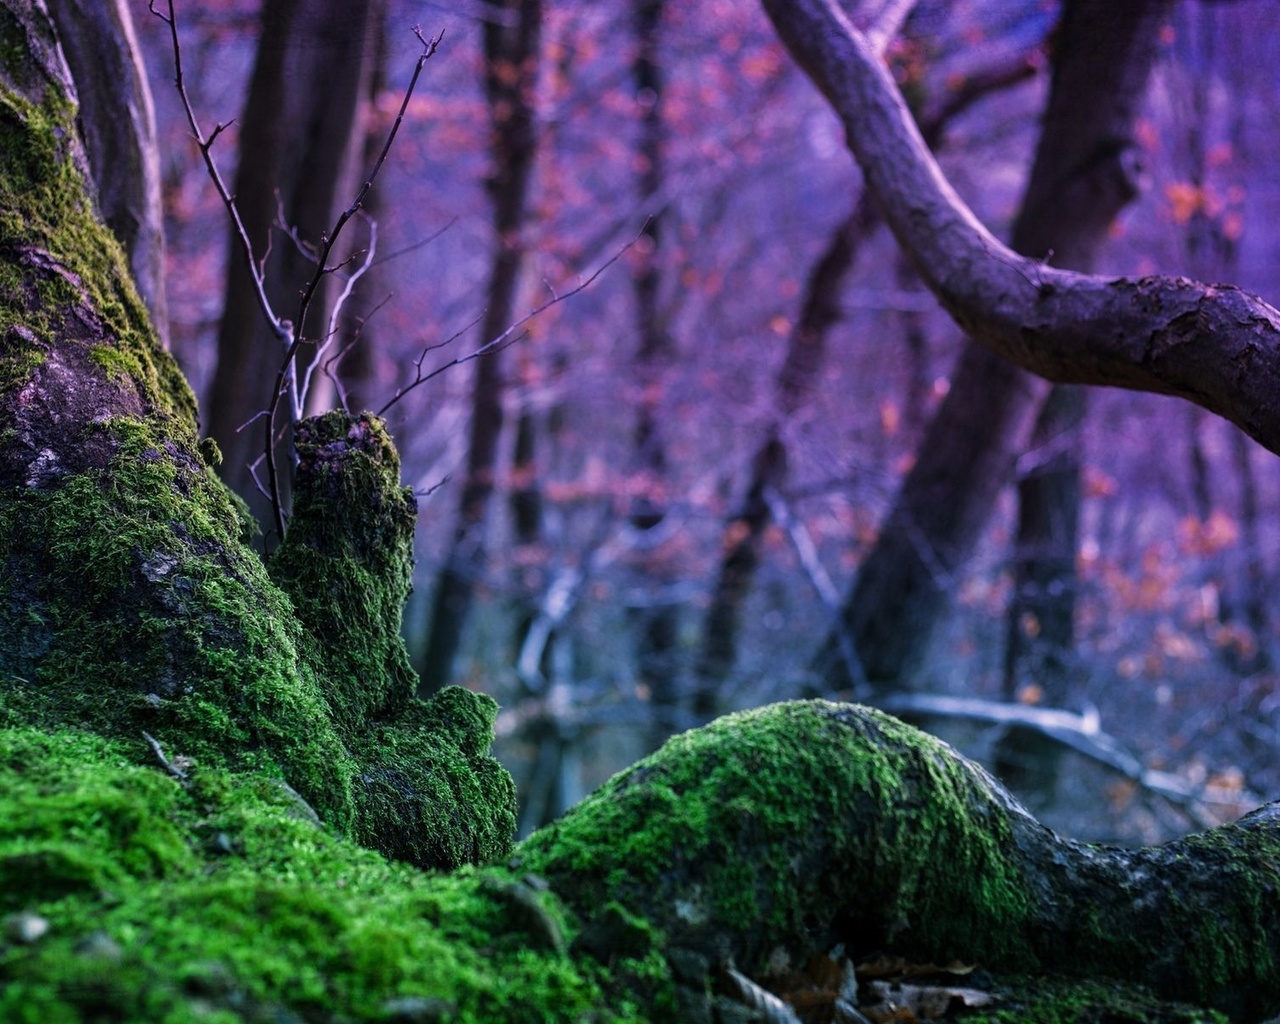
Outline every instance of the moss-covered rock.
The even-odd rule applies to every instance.
[[[1280,804],[1256,812],[1237,823],[1158,847],[1132,850],[1086,846],[1058,837],[1031,818],[986,772],[934,738],[870,708],[808,700],[738,713],[673,739],[517,848],[520,867],[547,878],[578,916],[584,934],[607,929],[614,906],[662,937],[657,941],[697,995],[699,970],[709,979],[726,962],[755,975],[839,947],[853,957],[885,950],[918,963],[976,962],[1003,972],[1039,972],[1147,985],[1159,997],[1212,1007],[1239,1021],[1259,1021],[1280,1011]]]

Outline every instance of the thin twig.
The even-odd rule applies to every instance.
[[[369,242],[359,266],[347,277],[342,290],[334,302],[328,321],[324,338],[307,367],[295,404],[295,420],[300,419],[310,391],[312,379],[318,365],[324,373],[323,359],[338,335],[338,321],[346,304],[350,297],[357,282],[373,265],[377,244],[377,222],[372,218],[367,218],[369,226]]]
[[[802,523],[796,520],[782,495],[774,487],[766,487],[763,495],[773,519],[786,532],[811,584],[830,615],[841,656],[853,685],[855,696],[860,697],[869,694],[869,685],[864,666],[852,637],[845,625],[841,614],[839,593],[821,562],[814,542]]]
[[[143,730],[142,735],[152,749],[163,768],[178,780],[184,783],[189,782],[189,775],[177,764],[166,756],[160,743],[151,735]]]
[[[293,340],[294,325],[277,315],[266,294],[263,266],[254,259],[253,246],[234,199],[222,176],[212,153],[213,146],[218,137],[229,125],[219,122],[208,136],[204,135],[185,86],[181,47],[173,0],[167,0],[167,15],[157,9],[158,0],[150,0],[149,11],[169,27],[175,72],[175,84],[190,128],[210,178],[234,226],[240,249],[253,285],[255,298],[273,333],[288,347]]]
[[[397,115],[374,166],[352,202],[339,216],[332,230],[324,237],[318,254],[316,270],[301,295],[296,322],[298,326],[277,374],[276,384],[268,407],[265,433],[268,485],[271,495],[276,528],[279,537],[283,538],[285,526],[278,471],[273,441],[276,417],[282,395],[287,392],[307,313],[322,278],[332,270],[328,266],[328,259],[344,227],[360,209],[386,161],[391,148],[403,122],[410,101],[425,64],[434,54],[443,38],[443,32],[428,40],[416,25],[413,31],[423,46],[406,89]]]
[[[382,416],[409,393],[449,369],[464,364],[500,349],[518,339],[513,337],[524,325],[554,306],[582,292],[592,284],[631,248],[642,235],[638,235],[628,242],[586,278],[563,294],[552,293],[553,297],[514,322],[494,338],[468,354],[457,357],[438,366],[426,374],[422,374],[421,365],[427,353],[443,347],[456,338],[457,334],[443,342],[424,348],[415,363],[416,371],[414,380],[398,389],[394,395],[376,412],[377,416]]]

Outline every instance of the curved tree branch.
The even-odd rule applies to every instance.
[[[959,326],[978,341],[1027,370],[1055,382],[1116,386],[1182,397],[1233,422],[1270,450],[1280,454],[1280,313],[1265,301],[1234,286],[1205,284],[1176,277],[1109,278],[1063,271],[1011,251],[990,233],[959,198],[931,156],[891,78],[868,42],[830,0],[761,0],[790,53],[829,100],[845,126],[847,140],[890,227],[926,283]]]

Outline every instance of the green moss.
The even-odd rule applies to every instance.
[[[738,932],[749,954],[762,959],[777,945],[806,934],[822,938],[890,935],[904,951],[927,957],[998,957],[1007,964],[1029,956],[1021,944],[1030,898],[1004,846],[1008,826],[998,817],[985,818],[976,802],[990,782],[938,741],[872,710],[805,701],[737,714],[671,740],[658,753],[620,774],[562,820],[535,835],[517,850],[522,862],[534,871],[549,873],[578,907],[595,908],[614,896],[650,918],[691,933],[714,923]],[[672,902],[690,877],[700,879],[701,894]]]
[[[130,752],[118,743],[75,731],[0,730],[0,865],[41,859],[61,865],[71,844],[78,852],[75,871],[51,872],[49,887],[5,889],[5,909],[38,915],[50,924],[47,936],[32,944],[0,942],[0,1019],[8,1021],[157,1021],[286,1019],[384,1021],[397,1000],[438,1000],[450,1021],[518,1021],[640,1020],[633,1008],[605,1004],[595,968],[546,945],[504,891],[525,884],[501,871],[430,875],[397,865],[318,828],[290,794],[261,776],[194,768],[188,786],[130,763]],[[532,897],[558,914],[553,897],[545,891]]]
[[[137,760],[151,756],[141,738],[145,729],[169,750],[210,766],[256,768],[286,778],[331,824],[390,854],[424,865],[446,867],[501,857],[509,848],[515,825],[514,787],[507,772],[487,755],[497,706],[489,698],[459,690],[444,691],[426,705],[411,698],[409,677],[395,677],[389,659],[354,665],[341,630],[309,632],[298,625],[292,603],[272,585],[259,559],[239,543],[240,520],[227,491],[198,456],[161,437],[146,421],[116,419],[96,427],[111,455],[102,471],[80,473],[53,490],[28,490],[0,505],[0,554],[27,567],[0,578],[0,605],[13,625],[3,643],[9,670],[26,681],[0,694],[0,708],[10,721],[87,727],[129,741]],[[333,701],[363,686],[383,699],[360,707]],[[318,597],[349,585],[336,574],[331,585],[315,579]],[[404,652],[397,634],[387,639],[392,651]],[[387,677],[402,690],[388,699]]]
[[[997,978],[993,989],[1000,1001],[992,1007],[958,1015],[957,1019],[973,1024],[1023,1024],[1033,1021],[1037,1024],[1096,1024],[1104,1021],[1108,1024],[1226,1024],[1228,1018],[1212,1010],[1160,1000],[1139,986],[1118,983],[1081,980],[1070,981],[1056,978],[1011,976]]]
[[[104,470],[78,473],[53,490],[27,490],[0,506],[10,559],[23,561],[29,568],[0,582],[0,607],[28,609],[12,645],[33,655],[12,670],[31,682],[0,697],[11,712],[30,722],[82,725],[131,740],[142,758],[142,730],[155,734],[171,749],[207,764],[272,764],[338,827],[349,827],[353,817],[350,777],[355,770],[312,675],[299,658],[289,602],[271,586],[258,559],[238,544],[238,522],[226,491],[203,463],[165,438],[147,422],[120,419],[98,425],[102,445],[112,453]]]
[[[407,705],[416,683],[400,633],[401,613],[410,588],[413,536],[418,511],[411,490],[400,485],[399,458],[382,422],[369,414],[353,417],[337,411],[301,422],[296,428],[295,447],[298,457],[294,505],[287,536],[269,564],[272,578],[291,598],[301,623],[314,639],[316,656],[323,664],[324,693],[337,718],[359,734],[374,717],[385,716]]]
[[[143,305],[132,284],[124,254],[107,228],[100,223],[76,164],[74,106],[49,89],[43,105],[36,105],[12,92],[0,89],[0,150],[6,154],[0,173],[0,257],[7,269],[0,277],[0,335],[46,351],[73,329],[90,347],[104,349],[95,356],[102,365],[125,373],[147,407],[163,415],[180,419],[194,430],[195,399],[172,358],[158,347]],[[7,368],[3,391],[20,382],[19,371],[30,373],[40,362],[33,358]],[[74,307],[82,313],[74,324],[65,314]]]

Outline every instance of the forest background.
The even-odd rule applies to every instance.
[[[421,505],[415,594],[405,615],[406,639],[427,688],[455,680],[501,700],[497,752],[517,776],[524,831],[551,818],[666,736],[720,711],[803,695],[853,697],[917,715],[1008,778],[1046,822],[1085,838],[1147,843],[1241,814],[1280,788],[1280,683],[1272,581],[1280,567],[1280,468],[1232,425],[1177,400],[1119,391],[1039,389],[1051,412],[1002,427],[994,458],[971,463],[940,450],[929,428],[946,404],[964,343],[866,205],[838,123],[752,4],[613,0],[596,3],[263,2],[180,5],[188,92],[202,118],[230,123],[213,149],[260,239],[273,221],[267,274],[286,297],[306,278],[304,248],[351,198],[393,119],[420,45],[410,28],[443,34],[367,210],[377,222],[375,260],[355,285],[314,401],[378,409],[426,374],[517,326],[496,349],[410,389],[385,412]],[[1267,226],[1277,218],[1274,11],[1261,0],[1176,4],[1161,29],[1127,164],[1140,188],[1112,223],[1094,269],[1102,274],[1178,273],[1271,294],[1280,253]],[[1037,145],[1060,4],[921,1],[886,48],[893,71],[959,192],[997,236],[1009,235]],[[136,10],[161,140],[169,343],[200,396],[203,423],[225,451],[222,471],[269,528],[271,515],[245,467],[261,449],[260,429],[236,430],[266,404],[278,354],[228,269],[228,228],[173,87],[167,28]],[[932,458],[950,461],[955,488],[983,472],[990,495],[972,538],[935,536],[928,520],[894,517],[907,473]],[[892,604],[864,583],[879,557],[897,580],[920,580],[926,599]],[[964,500],[941,490],[929,498],[945,517]],[[905,533],[916,572],[891,545],[893,528]],[[967,393],[972,417],[984,420],[982,389]],[[355,225],[356,267],[371,228]],[[1053,753],[1024,742],[1050,731]],[[1011,716],[1034,731],[1009,736]]]

